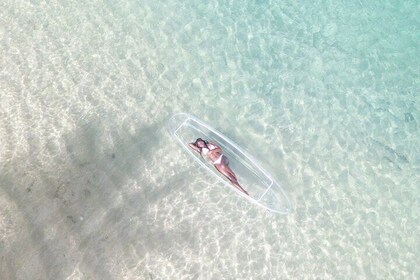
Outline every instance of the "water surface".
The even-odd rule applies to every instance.
[[[22,1],[2,1],[0,11],[0,279],[418,279],[419,185],[420,164],[419,113],[419,4],[415,1],[263,1],[109,1]],[[164,128],[165,121],[174,113],[183,111],[191,113],[214,125],[260,160],[279,180],[291,199],[293,210],[289,216],[271,215],[228,191],[184,154]]]

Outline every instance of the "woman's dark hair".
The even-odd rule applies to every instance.
[[[205,143],[206,144],[208,144],[208,141],[204,140],[200,138],[196,138],[198,139],[194,142],[197,143],[199,141],[201,141]]]
[[[197,142],[201,141],[205,144],[206,148],[208,148],[207,145],[209,142],[200,138],[197,138],[197,139],[194,144],[197,145]]]

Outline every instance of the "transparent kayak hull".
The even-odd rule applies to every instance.
[[[185,113],[180,113],[171,117],[167,124],[167,128],[171,135],[176,139],[180,146],[204,168],[212,174],[222,183],[230,189],[251,202],[260,206],[272,212],[284,214],[289,213],[291,208],[289,200],[280,185],[274,180],[272,176],[257,163],[255,159],[231,140],[209,125],[195,117]],[[249,196],[240,191],[234,186],[220,173],[214,168],[213,164],[205,159],[198,153],[192,150],[188,144],[195,141],[198,137],[217,144],[222,150],[224,155],[228,158],[230,167],[236,175],[238,180],[241,185],[249,194]]]

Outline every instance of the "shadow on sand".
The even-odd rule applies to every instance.
[[[113,269],[123,265],[115,265],[126,256],[135,267],[137,259],[142,259],[147,252],[161,248],[160,235],[152,234],[148,227],[152,222],[148,216],[148,208],[150,204],[160,200],[186,183],[187,171],[168,176],[157,155],[169,152],[161,142],[163,131],[161,123],[140,127],[133,132],[123,127],[112,129],[108,127],[100,120],[93,120],[79,125],[78,129],[56,141],[58,145],[48,145],[35,147],[40,153],[34,153],[26,158],[9,163],[0,173],[0,193],[8,203],[1,208],[15,207],[23,222],[14,221],[13,238],[0,239],[0,274],[2,279],[27,278],[38,279],[64,279],[70,275],[79,273],[84,278],[113,279],[116,273]],[[164,233],[178,236],[182,234],[175,230]]]

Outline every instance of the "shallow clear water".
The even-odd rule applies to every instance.
[[[420,140],[419,136],[420,44],[419,5],[417,1],[292,1],[144,1],[2,1],[0,7],[0,279],[391,279],[418,279]],[[175,112],[189,112],[214,125],[260,160],[281,182],[293,205],[292,213],[287,216],[272,215],[228,191],[184,154],[164,128],[165,121]]]

